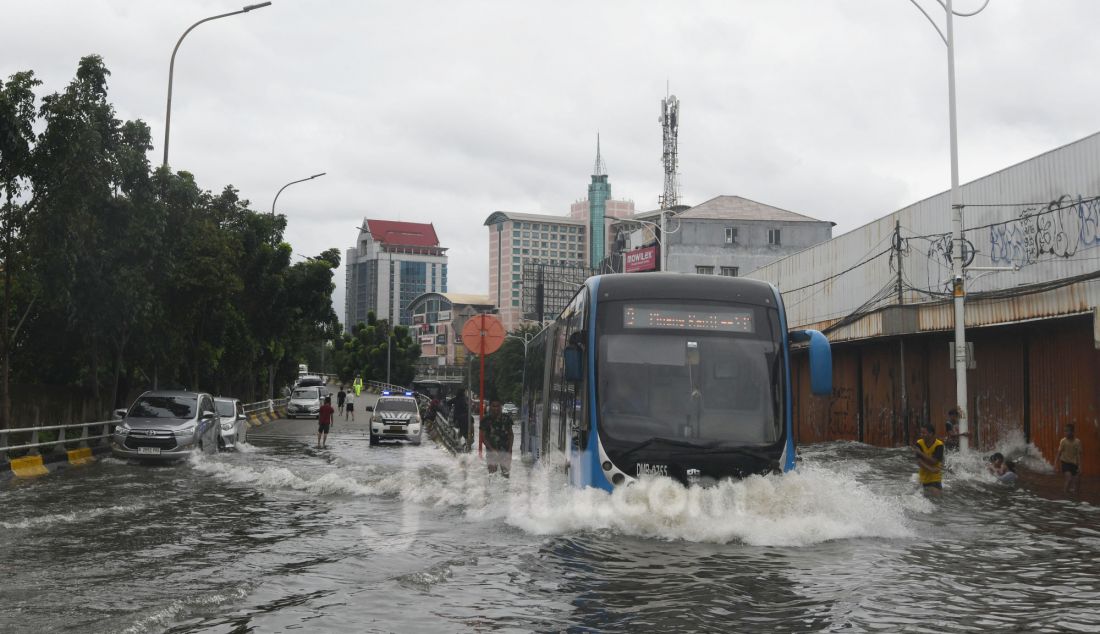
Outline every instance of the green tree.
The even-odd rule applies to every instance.
[[[22,252],[26,214],[30,204],[20,200],[27,180],[33,173],[31,150],[34,138],[33,128],[36,116],[34,88],[42,83],[29,71],[13,74],[8,81],[0,84],[0,194],[4,203],[0,207],[0,238],[3,242],[0,252],[3,259],[3,296],[0,300],[0,395],[0,428],[11,427],[11,408],[10,385],[12,343],[18,336],[25,312],[13,329],[11,319],[17,286],[22,287],[27,280],[16,279],[17,271],[24,270]],[[26,311],[30,311],[33,299],[26,300]]]
[[[332,339],[334,356],[351,359],[331,305],[334,271],[341,261],[336,248],[292,265],[292,247],[283,240],[286,218],[252,210],[230,184],[215,194],[202,188],[190,172],[150,168],[151,133],[142,121],[119,121],[107,96],[108,71],[100,57],[93,55],[80,59],[74,79],[61,92],[43,97],[37,110],[33,73],[18,73],[0,85],[0,256],[3,260],[4,292],[0,302],[0,391],[2,424],[10,426],[10,385],[13,380],[82,387],[102,414],[106,403],[120,404],[134,386],[191,388],[253,397],[296,372],[296,358]],[[394,346],[400,362],[419,352],[401,335]],[[379,352],[375,341],[359,361]]]

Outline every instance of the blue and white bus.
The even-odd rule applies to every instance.
[[[791,470],[795,463],[791,407],[790,343],[808,343],[812,391],[818,395],[831,393],[831,354],[827,339],[819,331],[788,331],[782,301],[777,288],[763,281],[720,276],[645,273],[596,276],[588,279],[558,318],[529,343],[521,408],[521,449],[526,460],[537,460],[555,451],[565,455],[571,484],[608,490],[647,475],[664,475],[688,484],[707,484],[726,478]]]

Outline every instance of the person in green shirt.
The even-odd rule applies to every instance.
[[[484,432],[488,450],[486,454],[488,472],[495,473],[499,469],[505,477],[509,477],[512,458],[511,453],[514,439],[513,422],[511,416],[503,414],[500,400],[493,400],[487,413],[480,423],[480,427]]]

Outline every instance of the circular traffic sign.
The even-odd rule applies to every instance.
[[[496,352],[501,346],[505,338],[505,331],[502,324],[496,317],[486,314],[480,314],[472,317],[466,322],[462,330],[463,343],[471,353],[484,356]]]

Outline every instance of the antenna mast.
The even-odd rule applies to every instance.
[[[664,167],[664,189],[659,201],[661,209],[671,209],[679,205],[678,157],[677,140],[678,136],[679,104],[678,100],[674,95],[670,95],[661,101],[661,114],[659,118],[663,132],[663,150],[662,159]]]

